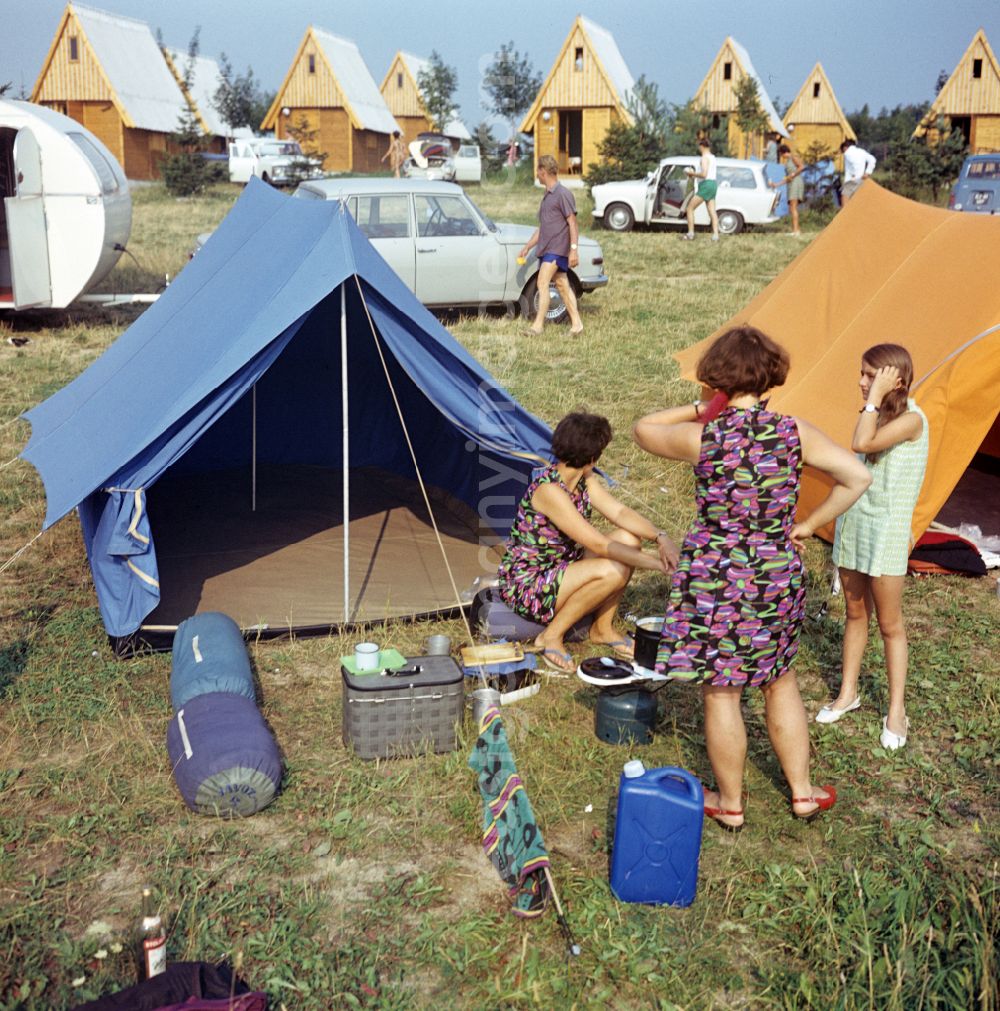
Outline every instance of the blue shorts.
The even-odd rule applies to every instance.
[[[556,264],[558,270],[564,272],[568,272],[569,268],[568,257],[553,253],[544,253],[540,259],[540,262],[551,262]]]

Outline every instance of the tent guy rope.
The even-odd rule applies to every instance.
[[[417,459],[410,435],[377,333],[357,274],[353,274],[354,279],[366,314],[373,339],[392,397],[414,467],[417,479],[437,541],[470,645],[475,645],[475,640],[471,628],[440,533]],[[480,675],[485,685],[485,676],[480,669]]]

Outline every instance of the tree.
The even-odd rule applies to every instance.
[[[947,70],[943,69],[939,73],[935,85],[935,96],[937,96],[943,88],[951,76]]]
[[[585,180],[591,186],[608,181],[640,178],[656,167],[667,152],[667,145],[671,127],[671,119],[667,103],[660,99],[657,84],[646,81],[644,75],[638,79],[628,97],[626,106],[633,120],[632,125],[618,120],[611,124],[597,147],[601,162],[589,165]]]
[[[497,141],[489,124],[484,120],[477,125],[474,132],[475,140],[479,147],[484,165],[491,170],[497,170],[502,164],[502,158],[497,158]]]
[[[716,116],[704,106],[697,108],[692,100],[683,105],[675,105],[672,110],[673,124],[667,143],[667,154],[695,154],[698,150],[698,142],[703,137],[707,137],[713,153],[723,158],[729,156],[729,119],[725,116]]]
[[[757,82],[750,75],[744,75],[734,89],[737,105],[735,112],[735,120],[743,136],[743,149],[740,153],[741,157],[759,156],[758,143],[766,132],[772,129],[770,119],[761,106]]]
[[[522,56],[511,42],[502,45],[495,54],[492,64],[486,69],[483,79],[483,87],[490,99],[490,111],[508,121],[510,125],[510,144],[508,156],[508,165],[514,163],[518,122],[533,102],[543,80],[542,74],[535,72],[527,55]]]
[[[194,74],[194,64],[199,51],[200,28],[196,28],[188,48],[188,54],[181,85],[185,100],[184,106],[178,118],[178,129],[171,135],[177,150],[162,162],[162,172],[166,190],[176,196],[191,196],[204,190],[210,180],[208,163],[202,155],[206,140],[190,97]]]
[[[908,137],[892,141],[886,163],[890,173],[889,185],[895,191],[911,197],[917,197],[929,190],[936,203],[941,187],[950,185],[959,172],[967,152],[967,142],[961,131],[953,129],[947,117],[939,117],[933,132],[915,140]]]
[[[287,180],[293,185],[312,177],[318,165],[322,167],[327,157],[327,153],[319,149],[319,130],[310,126],[306,117],[300,114],[288,122],[287,131],[290,137],[298,143],[303,153],[302,157],[294,158],[290,165]]]
[[[220,83],[212,97],[213,106],[229,129],[230,134],[237,128],[248,127],[255,129],[263,117],[260,111],[263,101],[261,91],[253,71],[249,66],[244,74],[236,74],[225,53],[221,53],[219,59]]]
[[[427,66],[420,69],[417,75],[417,83],[424,109],[431,122],[432,129],[441,132],[455,116],[457,108],[454,98],[458,85],[457,73],[454,68],[445,64],[439,54],[432,50]]]

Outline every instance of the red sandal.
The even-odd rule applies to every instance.
[[[828,810],[833,807],[837,799],[837,793],[835,787],[827,785],[820,788],[828,794],[824,797],[813,796],[800,798],[792,798],[791,805],[806,803],[816,803],[818,808],[804,815],[795,815],[800,821],[811,822],[822,812]]]
[[[720,816],[734,817],[741,817],[745,815],[743,809],[735,810],[728,810],[711,807],[704,805],[704,815],[712,819],[722,828],[726,831],[733,833],[738,833],[743,830],[744,822],[736,825],[725,822],[720,820]]]

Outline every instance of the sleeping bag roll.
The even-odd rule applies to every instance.
[[[255,813],[271,802],[281,784],[282,764],[277,743],[255,703],[242,695],[227,693],[207,693],[193,698],[173,716],[167,731],[167,746],[176,783],[186,804],[197,813],[227,817],[246,816]]]
[[[256,697],[252,671],[245,643],[236,622],[226,614],[219,612],[205,612],[186,619],[178,627],[174,636],[170,685],[172,703],[175,713],[193,698],[201,694],[222,692],[242,695],[253,701]]]

